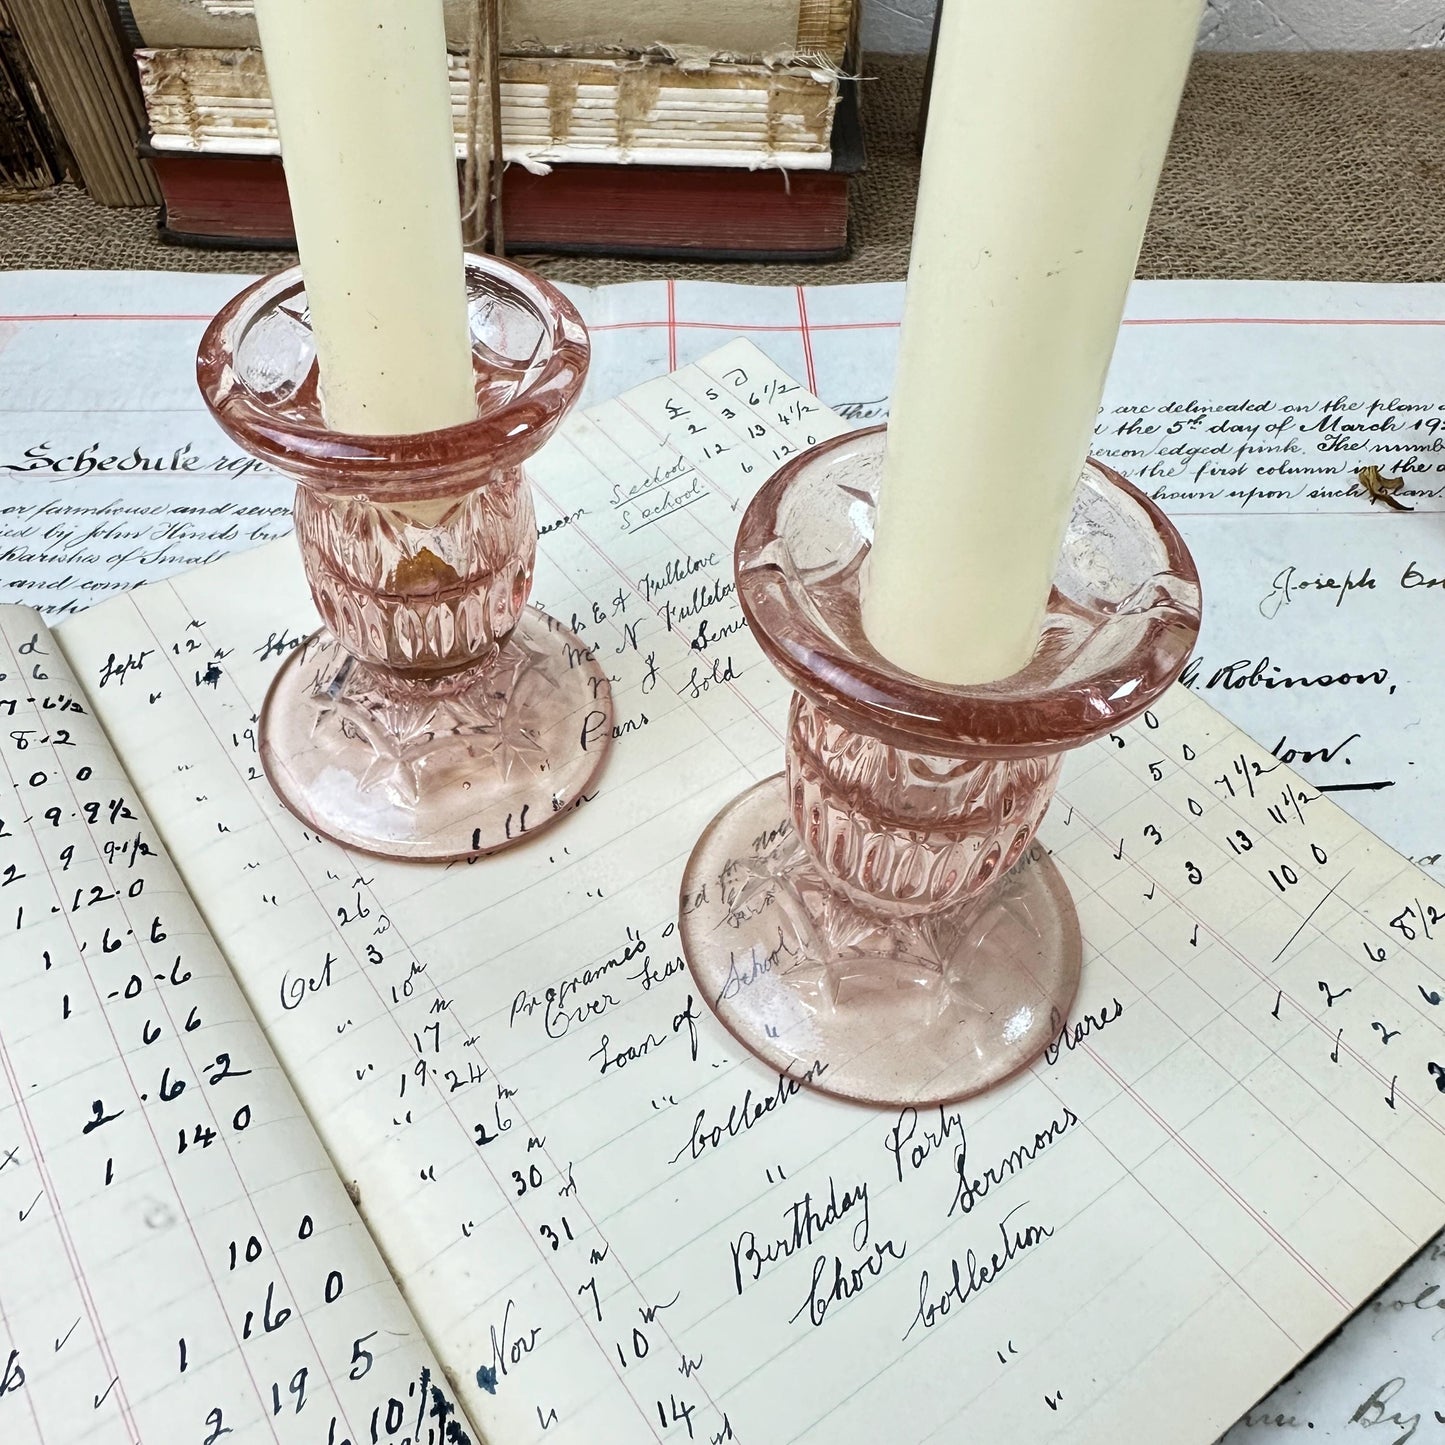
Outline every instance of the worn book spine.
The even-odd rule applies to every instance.
[[[788,63],[799,58],[841,66],[856,28],[857,0],[662,0],[613,0],[603,7],[594,0],[508,0],[502,7],[503,47],[507,52],[588,55],[660,53],[695,61],[711,58]],[[259,45],[251,0],[118,0],[123,18],[144,46],[155,48],[211,47],[247,48]],[[475,0],[445,0],[448,42],[458,52],[467,49]]]
[[[47,190],[58,181],[62,173],[61,152],[44,107],[43,99],[4,2],[0,0],[0,198],[24,198]]]
[[[840,81],[829,69],[718,64],[695,68],[657,59],[600,60],[508,56],[501,64],[504,151],[509,161],[542,166],[558,162],[628,161],[652,164],[774,165],[797,169],[827,167]],[[136,52],[153,145],[158,150],[263,155],[280,151],[261,52],[254,50],[147,50]],[[466,60],[452,58],[453,105],[459,148],[465,143],[468,83]]]
[[[145,126],[144,107],[132,64],[106,0],[6,0],[18,34],[51,114],[63,135],[83,183],[96,201],[110,206],[149,206],[160,198],[153,178],[135,150]]]

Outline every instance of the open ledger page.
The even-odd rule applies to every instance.
[[[844,425],[751,345],[741,342],[574,419],[534,467],[542,536],[537,593],[613,670],[617,744],[596,796],[535,842],[473,866],[409,867],[349,855],[309,834],[272,798],[255,759],[255,720],[277,663],[315,623],[289,543],[129,594],[64,624],[60,637],[344,1178],[357,1180],[368,1220],[472,1417],[495,1445],[529,1442],[956,1440],[1211,1441],[1445,1224],[1444,894],[1184,688],[1131,728],[1072,759],[1042,838],[1070,879],[1086,938],[1085,990],[1050,1056],[1010,1084],[958,1108],[886,1114],[824,1100],[740,1054],[693,992],[674,933],[682,865],[704,825],[737,790],[779,768],[787,691],[751,643],[732,594],[731,543],[740,507],[781,457]]]
[[[37,613],[0,608],[0,1332],[0,1441],[17,1445],[214,1445],[225,1438],[288,1445],[474,1441],[446,1382],[74,678]]]

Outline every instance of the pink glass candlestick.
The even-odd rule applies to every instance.
[[[466,262],[479,418],[464,425],[414,436],[359,436],[330,431],[321,416],[315,355],[300,272],[294,269],[255,283],[222,309],[205,334],[197,361],[201,391],[218,422],[245,450],[296,481],[296,535],[312,596],[325,625],[281,667],[261,713],[259,750],[267,778],[282,801],[311,829],[349,847],[400,859],[449,859],[486,854],[531,836],[564,814],[596,778],[609,748],[612,718],[609,680],[574,633],[528,604],[538,533],[523,464],[552,434],[580,392],[590,358],[586,329],[571,303],[547,282],[495,258],[471,256]]]
[[[690,970],[719,1019],[766,1063],[846,1099],[895,1105],[950,1102],[981,1090],[1032,1062],[1061,1030],[1077,991],[1083,958],[1079,922],[1063,876],[1034,837],[1053,796],[1064,755],[1140,715],[1179,675],[1198,635],[1198,577],[1181,537],[1152,503],[1111,470],[1091,462],[1081,481],[1037,652],[1027,669],[991,685],[960,687],[931,683],[893,666],[867,643],[859,611],[885,436],[879,427],[826,442],[790,461],[760,491],[743,518],[736,549],[737,594],[756,640],[794,689],[784,772],[747,790],[708,825],[687,865],[681,896],[682,936]]]

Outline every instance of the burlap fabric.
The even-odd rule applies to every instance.
[[[1357,55],[1332,53],[1201,56],[1194,67],[1139,272],[1148,277],[1218,277],[1398,281],[1445,280],[1445,52]],[[676,274],[695,279],[787,284],[899,279],[905,275],[917,165],[913,136],[922,80],[921,59],[873,57],[863,95],[870,164],[856,186],[853,255],[836,264],[747,266],[528,257],[528,263],[557,278],[590,285]],[[64,267],[258,271],[290,263],[286,254],[198,251],[160,245],[150,211],[106,211],[69,188],[45,203],[0,207],[0,263],[7,267]]]

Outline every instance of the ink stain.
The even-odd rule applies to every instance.
[[[490,1394],[496,1395],[497,1373],[495,1368],[483,1366],[476,1370],[476,1379],[478,1386]]]

